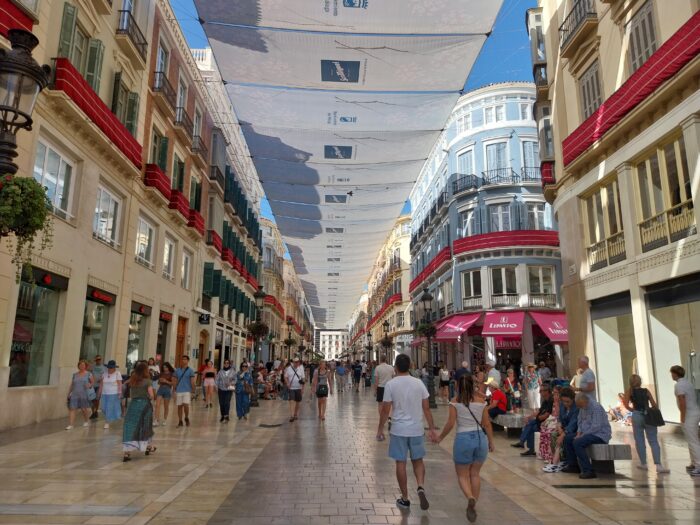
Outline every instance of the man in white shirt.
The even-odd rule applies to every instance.
[[[579,386],[574,391],[584,393],[591,399],[597,401],[596,388],[596,377],[594,372],[589,368],[589,358],[585,356],[580,357],[578,362],[579,366],[583,371],[578,382]]]
[[[539,367],[537,371],[538,375],[539,375],[542,382],[546,382],[550,379],[552,375],[551,371],[546,365],[544,361],[540,361],[539,363]]]
[[[375,378],[376,400],[378,404],[380,418],[382,411],[382,404],[384,396],[385,385],[394,377],[395,373],[394,368],[386,362],[387,359],[385,355],[380,356],[380,365],[374,370]]]
[[[289,397],[290,417],[289,421],[292,422],[299,418],[298,417],[302,399],[303,386],[305,382],[305,372],[299,358],[295,357],[292,364],[288,366],[284,373],[285,380],[285,384],[288,390]]]
[[[700,477],[700,439],[698,436],[698,426],[700,423],[700,407],[698,406],[696,390],[694,386],[685,376],[685,370],[682,366],[676,365],[670,368],[671,376],[676,383],[674,390],[677,399],[677,403],[680,413],[680,419],[690,452],[691,464],[686,467],[686,469],[692,477]]]
[[[410,453],[414,474],[418,485],[417,490],[422,511],[430,508],[423,486],[425,475],[425,467],[422,459],[425,455],[423,416],[428,421],[430,441],[438,440],[429,405],[429,394],[422,381],[409,375],[410,359],[406,354],[396,356],[395,365],[397,376],[387,382],[384,387],[382,409],[376,438],[381,441],[385,439],[383,428],[390,413],[392,410],[392,427],[390,433],[389,456],[396,461],[396,473],[401,495],[396,504],[399,509],[410,510],[410,502],[408,498],[407,475],[407,459]]]
[[[486,380],[488,381],[488,378],[493,378],[499,387],[502,386],[501,373],[495,368],[496,362],[492,360],[488,360],[485,364],[487,369],[487,376]]]

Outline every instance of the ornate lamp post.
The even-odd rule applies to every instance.
[[[429,406],[432,408],[437,408],[435,396],[434,356],[431,342],[432,332],[431,313],[433,297],[429,292],[428,288],[424,288],[423,293],[420,298],[420,300],[423,304],[424,314],[424,322],[427,326],[426,335],[428,345],[429,371],[428,380],[429,402]]]
[[[31,32],[21,29],[12,29],[7,32],[12,47],[10,51],[0,50],[0,174],[8,174],[13,175],[19,170],[13,159],[17,156],[16,134],[19,129],[31,130],[33,121],[31,117],[39,92],[48,85],[51,68],[47,65],[40,66],[32,57],[32,50],[38,45],[39,41]]]
[[[291,329],[294,323],[291,317],[287,317],[286,323],[288,327],[288,332],[287,343],[291,342]],[[289,344],[287,345],[288,353],[288,358],[290,359],[292,358],[291,353],[291,345]]]
[[[260,323],[262,314],[265,304],[265,299],[267,295],[263,290],[263,286],[261,284],[258,290],[253,294],[256,307],[256,322]],[[256,338],[256,356],[260,356],[259,350],[261,350],[257,348],[258,341]],[[269,348],[269,342],[268,345]]]
[[[303,356],[306,349],[306,345],[305,347],[304,342],[305,333],[303,330],[300,335],[300,344],[298,345],[298,349],[299,353]]]
[[[382,348],[388,353],[392,346],[392,342],[390,338],[389,339],[390,324],[387,318],[382,324],[383,331],[384,335],[382,342]],[[388,361],[393,362],[393,358]]]
[[[372,340],[372,332],[368,330],[367,334],[367,338],[368,342],[367,347],[368,352],[367,361],[371,357],[371,353],[373,349]]]

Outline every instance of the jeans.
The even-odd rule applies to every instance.
[[[523,428],[521,432],[520,441],[521,445],[527,443],[527,450],[534,450],[534,440],[535,434],[539,429],[539,423],[536,418],[529,421]]]
[[[698,436],[698,425],[700,422],[700,411],[696,411],[694,412],[687,412],[683,426],[683,431],[688,444],[690,455],[691,463],[693,463],[696,469],[700,469],[700,439]]]
[[[605,444],[606,442],[600,437],[590,434],[584,434],[576,439],[575,434],[567,434],[564,441],[564,445],[566,453],[567,465],[573,465],[573,458],[576,457],[580,469],[582,473],[588,473],[593,472],[591,462],[586,450],[589,445],[596,444]]]
[[[218,389],[218,396],[221,416],[228,418],[230,410],[232,396],[233,392],[229,390],[222,390]]]
[[[237,416],[239,419],[247,415],[249,411],[250,407],[250,397],[248,393],[244,391],[238,392],[237,390],[236,395],[236,408]]]
[[[644,413],[640,411],[634,411],[632,414],[632,423],[636,450],[638,454],[640,462],[645,466],[647,462],[646,451],[645,434],[652,452],[654,464],[658,465],[661,463],[660,452],[660,448],[657,436],[657,427],[645,424]]]
[[[489,416],[492,420],[493,419],[498,415],[506,414],[506,411],[497,406],[492,408],[488,409]]]

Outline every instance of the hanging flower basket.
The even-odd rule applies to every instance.
[[[283,341],[283,342],[286,346],[290,347],[296,345],[296,340],[293,338],[288,338]]]
[[[51,216],[49,212],[51,205],[46,194],[46,190],[34,178],[9,175],[5,175],[0,178],[0,240],[7,237],[13,245],[12,261],[16,268],[16,279],[19,283],[24,266],[31,265],[31,259],[34,252],[37,235],[41,234],[39,246],[39,253],[50,246],[52,241],[53,233]]]
[[[384,336],[380,341],[381,346],[385,349],[390,349],[393,343],[393,342],[392,338],[388,336]]]
[[[248,327],[248,332],[256,339],[263,337],[267,335],[269,331],[269,327],[264,322],[256,322],[251,323]]]
[[[436,328],[432,324],[428,323],[421,323],[416,329],[417,335],[424,337],[434,337],[436,334]]]

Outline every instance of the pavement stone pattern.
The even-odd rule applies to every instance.
[[[121,424],[103,431],[102,420],[65,432],[66,418],[0,433],[0,524],[176,525],[295,524],[395,523],[418,525],[465,523],[465,500],[457,485],[451,458],[451,438],[439,445],[428,445],[426,487],[432,508],[427,512],[419,510],[414,479],[408,478],[413,503],[411,513],[403,514],[394,506],[398,492],[393,463],[386,455],[388,444],[375,442],[377,408],[370,391],[348,392],[330,397],[326,422],[316,419],[315,402],[308,401],[308,388],[300,420],[289,424],[287,403],[279,401],[261,401],[259,408],[253,408],[249,420],[221,425],[217,409],[203,409],[199,400],[193,407],[192,428],[178,428],[171,414],[168,426],[156,428],[156,454],[147,458],[139,454],[128,464],[121,461]],[[478,523],[604,524],[698,525],[700,513],[700,480],[688,478],[683,467],[688,463],[687,446],[671,424],[660,430],[663,461],[673,471],[665,476],[635,468],[638,460],[616,462],[617,473],[583,481],[574,475],[542,473],[542,460],[521,457],[502,433],[496,433],[496,449],[482,469],[483,484]],[[630,428],[614,426],[614,442],[633,443]],[[442,403],[434,413],[437,425],[443,425],[448,411]]]

